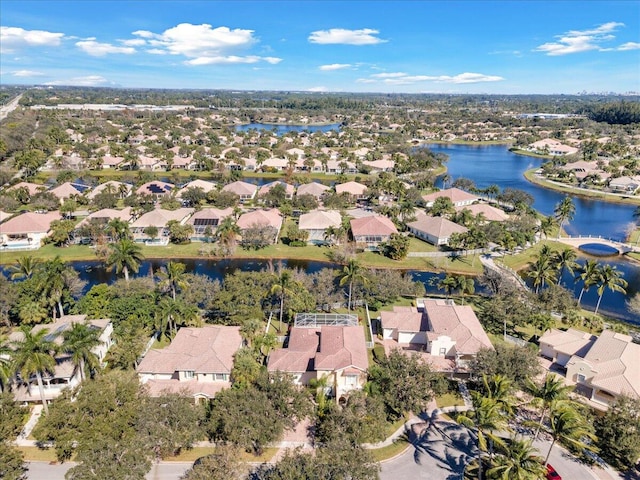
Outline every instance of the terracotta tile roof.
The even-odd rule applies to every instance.
[[[47,187],[44,185],[28,182],[20,182],[12,186],[7,189],[9,191],[17,189],[22,187],[26,188],[31,196],[32,196],[42,191],[45,191]]]
[[[352,181],[341,184],[335,185],[335,189],[337,194],[343,193],[347,193],[356,196],[364,194],[367,189],[366,185],[353,181]]]
[[[149,226],[162,227],[166,226],[169,221],[174,220],[181,222],[195,211],[191,208],[180,208],[175,210],[156,209],[146,213],[136,220],[132,225],[133,228],[145,228]]]
[[[323,195],[327,190],[331,189],[327,186],[318,182],[312,182],[310,183],[301,185],[298,187],[296,195],[298,196],[305,195],[311,195],[315,197],[319,197]]]
[[[457,353],[468,354],[476,354],[482,348],[493,348],[492,344],[471,307],[467,305],[464,306],[456,305],[452,302],[440,299],[425,299],[423,302],[425,311],[431,326],[430,330],[437,334],[448,336],[457,343],[455,347]]]
[[[330,227],[340,227],[342,218],[340,212],[333,210],[313,210],[300,216],[299,221],[299,228],[302,230],[307,230],[326,229]]]
[[[407,226],[412,229],[428,234],[437,238],[449,238],[454,233],[464,233],[469,230],[465,227],[457,224],[443,217],[436,217],[425,215],[420,215],[416,221],[407,223]]]
[[[354,236],[363,236],[367,235],[372,236],[382,235],[383,236],[399,232],[393,223],[388,217],[378,215],[366,217],[353,219],[350,222],[352,232]]]
[[[592,365],[597,374],[589,381],[592,385],[602,388],[619,395],[624,393],[640,399],[640,344],[632,343],[632,337],[609,330],[604,330],[584,357],[585,361]]]
[[[290,334],[288,347],[272,352],[269,358],[268,365],[269,371],[280,371],[292,373],[301,373],[307,371],[333,371],[353,367],[364,372],[368,367],[368,359],[363,327],[359,326],[323,326],[319,328],[292,327]]]
[[[457,188],[450,188],[422,196],[423,200],[428,203],[433,202],[440,197],[446,197],[450,199],[454,205],[459,202],[465,202],[478,200],[478,197],[462,190]]]
[[[110,209],[108,208],[99,210],[90,214],[80,222],[76,225],[76,229],[84,225],[89,223],[93,219],[104,219],[105,222],[117,218],[128,222],[132,219],[131,207],[126,207],[122,210]]]
[[[583,357],[589,350],[598,337],[589,333],[570,328],[565,331],[556,329],[552,329],[541,336],[539,340],[540,344],[547,344],[555,350],[568,355],[576,355]]]
[[[204,194],[216,189],[216,183],[207,181],[200,179],[196,179],[184,185],[180,190],[177,195],[177,197],[181,197],[181,194],[189,188],[201,188],[204,192]]]
[[[66,182],[48,191],[53,194],[60,199],[65,199],[70,197],[73,195],[78,195],[82,192],[74,186],[71,182]]]
[[[200,328],[181,328],[169,346],[161,350],[150,350],[140,363],[137,369],[138,373],[161,374],[172,374],[177,371],[192,371],[196,373],[230,373],[233,366],[233,357],[242,344],[242,339],[240,333],[240,327],[232,326],[208,326]]]
[[[274,208],[275,209],[263,210],[256,210],[242,214],[238,219],[237,224],[240,229],[246,229],[256,225],[263,226],[269,226],[279,231],[282,225],[283,219],[278,209]]]
[[[412,307],[399,307],[395,306],[392,311],[381,311],[380,315],[382,327],[386,329],[396,329],[401,332],[424,332],[428,330],[428,321],[426,317],[423,313]]]
[[[258,195],[261,196],[266,194],[273,188],[278,185],[282,185],[285,190],[285,194],[288,196],[293,196],[295,190],[294,186],[284,182],[280,181],[275,181],[264,184],[262,187],[260,187],[258,191]]]
[[[473,215],[477,215],[482,213],[486,221],[505,221],[509,219],[509,215],[502,210],[485,203],[480,203],[476,204],[455,207],[457,213],[465,209],[470,211]]]
[[[0,210],[0,223],[4,222],[6,220],[12,216],[14,215]]]
[[[232,192],[240,196],[253,196],[257,191],[258,187],[254,184],[246,182],[241,181],[237,181],[228,184],[223,187],[222,191]]]
[[[45,233],[49,231],[51,222],[62,218],[59,212],[40,213],[36,213],[30,212],[19,215],[8,220],[0,225],[0,234],[12,235],[34,233]]]

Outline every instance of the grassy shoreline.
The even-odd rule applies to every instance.
[[[561,186],[541,178],[535,174],[536,168],[525,171],[524,175],[527,180],[532,183],[543,188],[582,197],[610,203],[640,205],[640,197],[634,196],[626,197],[598,191],[591,191],[584,189],[576,188],[569,186]]]

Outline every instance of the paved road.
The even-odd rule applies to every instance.
[[[68,463],[52,465],[46,462],[28,462],[29,470],[26,477],[30,480],[64,480],[66,473],[75,463]],[[192,465],[192,463],[184,463],[172,462],[170,463],[154,464],[151,470],[146,476],[146,480],[178,480]]]
[[[476,446],[467,429],[457,424],[436,420],[429,420],[423,424],[414,426],[413,448],[409,448],[405,453],[393,460],[383,463],[380,476],[381,480],[396,480],[400,479],[425,480],[462,480],[465,465],[475,458]],[[578,462],[556,445],[550,457],[549,461],[563,478],[579,480],[595,480],[599,478],[590,468]],[[536,442],[535,446],[539,449],[542,457],[546,456],[549,446],[549,442]]]
[[[19,102],[22,96],[22,94],[20,94],[20,95],[16,97],[4,106],[0,106],[0,121],[7,117],[10,112],[17,108]]]

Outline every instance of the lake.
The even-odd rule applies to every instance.
[[[498,185],[501,189],[512,188],[524,190],[534,197],[534,208],[545,215],[552,215],[555,205],[564,198],[565,194],[540,187],[527,181],[523,174],[526,170],[540,166],[544,160],[511,153],[505,145],[480,146],[431,144],[426,146],[435,153],[443,153],[449,156],[447,164],[448,173],[452,180],[463,177],[473,180],[478,188],[485,188],[492,184]],[[624,241],[629,224],[634,222],[633,215],[636,206],[609,203],[577,196],[572,196],[577,211],[572,221],[564,227],[570,235],[594,235]]]

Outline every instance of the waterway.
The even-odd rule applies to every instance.
[[[306,125],[292,125],[274,124],[252,123],[235,126],[236,131],[241,132],[245,132],[251,130],[262,130],[271,131],[280,136],[290,132],[299,132],[306,131],[312,133],[319,131],[325,133],[331,131],[339,131],[340,124]]]

